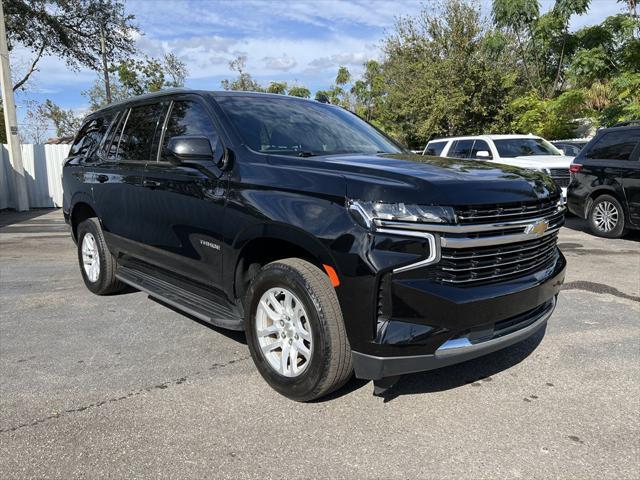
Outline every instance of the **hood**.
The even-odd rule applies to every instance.
[[[501,158],[492,161],[492,163],[497,163],[531,169],[562,168],[568,169],[574,157],[554,155],[538,155],[534,156],[523,156],[512,158]]]
[[[377,155],[337,155],[325,157],[318,161],[343,175],[347,182],[347,194],[349,198],[377,201],[414,203],[449,206],[476,205],[533,201],[559,195],[558,189],[554,182],[541,173],[512,166],[480,161],[468,161],[411,154],[379,154]]]

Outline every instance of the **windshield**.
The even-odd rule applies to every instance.
[[[496,139],[494,142],[499,154],[503,158],[512,158],[522,156],[553,155],[562,155],[552,144],[541,138],[528,137],[526,138]]]
[[[325,155],[344,153],[400,153],[402,150],[381,133],[355,115],[341,108],[311,101],[296,100],[291,98],[236,96],[226,96],[215,98],[239,133],[244,143],[257,152],[273,154],[302,156]]]

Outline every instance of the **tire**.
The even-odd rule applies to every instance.
[[[604,194],[597,197],[593,202],[589,210],[587,218],[591,232],[598,236],[606,238],[620,238],[626,233],[625,222],[626,221],[623,207],[617,199],[610,195]]]
[[[115,293],[121,290],[126,286],[123,283],[116,279],[115,274],[117,266],[116,260],[107,247],[101,227],[97,218],[90,218],[80,223],[77,230],[78,240],[77,245],[78,259],[81,273],[85,284],[90,291],[98,295],[106,295]],[[85,260],[89,261],[93,260],[92,264],[85,265]],[[83,248],[87,256],[83,255]]]
[[[246,330],[248,345],[257,369],[270,386],[281,394],[293,400],[304,402],[322,397],[344,385],[351,376],[353,371],[350,347],[336,293],[327,276],[313,264],[297,258],[290,258],[265,265],[252,282],[246,295]],[[275,307],[276,300],[280,305],[280,314]],[[281,361],[285,353],[285,368]],[[273,348],[279,341],[281,346]],[[264,333],[259,336],[258,329]],[[273,332],[265,336],[266,331]],[[295,356],[295,363],[290,356]]]

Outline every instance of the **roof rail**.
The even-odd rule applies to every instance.
[[[633,126],[637,125],[640,126],[640,119],[636,119],[634,120],[630,120],[617,123],[612,126],[614,127]]]

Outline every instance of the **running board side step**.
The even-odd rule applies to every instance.
[[[189,285],[181,286],[173,279],[157,273],[152,274],[142,269],[121,265],[116,272],[116,276],[120,281],[146,293],[151,297],[215,326],[227,329],[239,331],[244,330],[243,316],[239,308],[223,298],[201,288]]]

